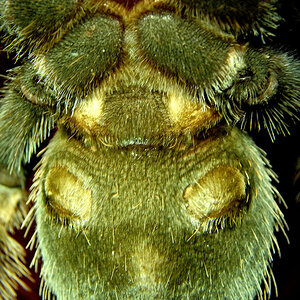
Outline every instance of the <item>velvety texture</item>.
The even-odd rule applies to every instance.
[[[2,267],[0,289],[5,298],[14,299],[14,290],[28,272],[23,265],[24,250],[9,235],[26,214],[24,187],[27,168],[36,154],[40,159],[36,167],[30,198],[34,206],[27,215],[24,225],[30,227],[35,220],[38,224],[29,245],[37,248],[34,264],[41,258],[41,291],[43,299],[50,299],[52,293],[59,299],[241,299],[267,298],[270,294],[272,254],[278,246],[274,232],[279,228],[284,231],[285,223],[277,202],[280,197],[271,182],[277,179],[263,153],[244,130],[266,129],[271,139],[288,132],[288,123],[298,118],[300,87],[299,61],[292,56],[263,45],[281,20],[276,11],[276,1],[182,1],[176,0],[112,1],[20,1],[0,0],[1,23],[8,51],[14,51],[22,65],[10,71],[0,106],[0,160],[1,166],[0,193],[0,263]]]

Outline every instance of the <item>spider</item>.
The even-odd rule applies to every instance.
[[[289,124],[298,120],[300,89],[300,62],[291,55],[268,46],[281,19],[276,9],[277,0],[221,1],[177,0],[0,0],[1,23],[7,52],[13,52],[20,63],[9,72],[0,105],[0,265],[0,290],[2,299],[14,299],[16,286],[22,283],[22,276],[31,276],[24,264],[24,250],[9,234],[22,223],[28,229],[37,224],[28,247],[37,249],[32,264],[37,269],[41,260],[41,298],[47,299],[185,299],[266,299],[270,296],[273,277],[271,261],[278,244],[275,234],[279,229],[285,233],[286,223],[278,204],[282,199],[271,181],[278,180],[263,152],[247,134],[255,130],[265,130],[273,142],[277,135],[287,134]],[[29,169],[37,158],[32,181]],[[30,184],[28,202],[25,189]]]

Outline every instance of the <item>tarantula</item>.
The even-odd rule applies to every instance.
[[[23,264],[23,248],[11,237],[10,232],[21,223],[29,228],[36,221],[36,228],[29,245],[37,248],[33,266],[42,261],[42,298],[49,299],[54,295],[59,299],[238,299],[269,298],[272,276],[270,264],[277,242],[274,232],[280,228],[284,231],[285,221],[277,203],[281,198],[271,182],[276,178],[262,150],[258,148],[245,131],[266,129],[272,139],[288,132],[288,122],[298,120],[300,88],[300,63],[290,55],[268,47],[266,43],[277,27],[281,19],[276,10],[276,0],[222,1],[178,0],[0,0],[1,26],[5,35],[6,51],[14,52],[20,64],[10,71],[0,104],[0,234],[0,299],[14,299],[16,287],[29,272]],[[33,206],[27,213],[25,183],[30,181],[30,166],[34,156],[40,158],[34,169],[29,198]]]

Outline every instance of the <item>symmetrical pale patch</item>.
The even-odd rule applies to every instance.
[[[245,178],[238,169],[227,165],[222,165],[209,171],[205,176],[201,178],[194,184],[189,185],[185,190],[183,196],[186,201],[186,208],[189,214],[190,214],[195,218],[201,220],[224,217],[234,214],[234,211],[239,209],[242,202],[246,195],[246,187]]]
[[[61,218],[67,217],[73,219],[87,220],[90,217],[92,201],[92,197],[91,190],[86,189],[83,185],[81,181],[63,167],[53,167],[49,172],[46,178],[45,183],[45,191],[48,199],[48,203],[55,211]]]
[[[77,128],[82,130],[88,134],[93,135],[96,128],[101,124],[103,115],[104,99],[104,95],[101,89],[95,89],[91,96],[84,101],[79,108],[75,110],[72,116],[70,121],[75,123]]]
[[[169,93],[169,97],[168,110],[170,119],[173,124],[172,129],[176,131],[186,131],[196,129],[209,128],[216,124],[221,118],[221,116],[214,109],[203,104],[198,102],[193,101],[182,95],[175,93]]]
[[[186,133],[192,133],[198,130],[207,130],[218,124],[222,117],[215,109],[205,104],[194,101],[188,94],[179,92],[175,90],[166,94],[152,91],[148,89],[142,90],[135,94],[130,93],[131,89],[127,88],[128,92],[121,94],[97,89],[76,108],[68,121],[75,133],[79,132],[85,136],[85,138],[92,137],[96,140],[102,141],[104,136],[110,133],[110,138],[118,137],[121,145],[128,144],[128,137],[124,132],[126,131],[133,141],[146,140],[152,143],[154,138],[159,138],[163,136],[177,136]],[[152,124],[153,116],[156,116],[156,123]],[[135,124],[135,129],[132,128],[132,123]],[[113,114],[112,109],[118,113]],[[131,88],[136,91],[136,86]],[[121,96],[123,101],[119,100]],[[133,131],[139,129],[139,131]]]
[[[22,168],[31,162],[31,155],[38,153],[42,158],[37,168],[30,198],[36,202],[23,224],[30,226],[36,221],[36,230],[29,244],[38,247],[33,264],[37,263],[39,255],[43,259],[41,293],[42,299],[51,299],[51,290],[60,299],[252,299],[257,295],[262,300],[270,295],[269,269],[272,259],[272,249],[277,243],[273,232],[278,226],[283,227],[283,217],[274,199],[277,193],[270,181],[275,178],[263,154],[246,134],[234,127],[250,123],[250,129],[264,127],[272,134],[288,131],[284,119],[297,119],[299,104],[300,63],[252,39],[252,35],[268,36],[279,20],[275,7],[276,0],[223,1],[177,0],[4,0],[0,1],[1,28],[7,33],[7,49],[24,59],[24,66],[10,73],[11,82],[6,87],[0,114],[0,161],[22,174]],[[12,210],[22,204],[12,184],[10,202],[7,202],[8,187],[0,180],[0,257],[0,296],[10,299],[21,275],[29,276],[22,264],[23,249],[9,237],[9,231],[20,222],[22,211]],[[51,141],[46,150],[39,151],[48,137]],[[264,296],[261,287],[262,281],[266,286]]]

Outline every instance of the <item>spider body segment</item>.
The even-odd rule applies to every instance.
[[[12,212],[7,218],[1,216],[0,239],[4,246],[0,253],[0,262],[9,272],[0,273],[5,282],[0,288],[2,298],[14,299],[14,288],[28,272],[22,262],[22,250],[7,232],[19,223],[26,211],[20,186],[24,185],[25,170],[35,154],[41,158],[36,167],[30,197],[34,205],[25,218],[24,226],[30,226],[36,220],[36,232],[30,242],[37,247],[34,263],[42,261],[41,273],[43,278],[42,298],[50,300],[52,293],[59,299],[241,299],[268,298],[271,290],[272,273],[270,265],[277,243],[274,231],[285,228],[285,222],[276,200],[279,196],[271,181],[276,178],[262,150],[257,147],[245,130],[266,129],[273,141],[277,134],[288,133],[288,120],[296,120],[299,107],[300,79],[299,62],[291,56],[263,45],[280,22],[275,0],[256,1],[144,0],[137,1],[103,0],[32,1],[26,0],[1,0],[1,22],[8,51],[14,51],[22,64],[10,71],[0,108],[0,161],[3,167],[0,179],[2,194],[0,212]],[[246,40],[260,40],[261,48]],[[9,262],[3,260],[8,251],[12,251]]]

